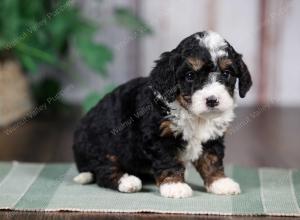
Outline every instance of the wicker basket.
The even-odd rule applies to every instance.
[[[4,62],[0,62],[0,127],[3,127],[12,123],[25,116],[32,108],[32,103],[29,89],[28,82],[21,69],[18,63],[11,60],[9,60]]]

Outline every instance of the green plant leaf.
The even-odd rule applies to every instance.
[[[16,45],[16,49],[25,54],[27,54],[40,60],[43,62],[51,64],[58,64],[57,61],[57,60],[54,54],[51,54],[38,48],[36,48],[26,44],[24,44],[20,42]]]
[[[65,10],[59,13],[55,16],[50,19],[46,26],[47,32],[48,32],[51,39],[51,42],[49,42],[54,49],[59,53],[63,53],[66,51],[63,51],[64,47],[67,43],[70,38],[77,30],[76,30],[79,25],[77,24],[81,21],[79,21],[79,16],[78,11],[70,8],[66,8]]]
[[[110,49],[104,45],[95,43],[90,39],[82,34],[79,34],[75,40],[75,46],[79,53],[79,54],[83,59],[87,65],[88,66],[93,69],[100,73],[103,77],[107,75],[107,67],[108,63],[112,60],[113,56],[111,49]]]
[[[20,5],[20,13],[21,13],[23,18],[29,18],[31,21],[34,16],[37,20],[41,19],[41,17],[46,15],[46,8],[47,0],[40,0],[33,3],[32,4],[32,0],[18,0]]]
[[[141,35],[153,33],[150,27],[139,17],[134,14],[130,9],[121,7],[123,8],[116,8],[115,11],[115,16],[118,23],[123,26],[131,30],[132,31],[138,31]]]
[[[1,35],[7,38],[8,39],[12,40],[21,33],[19,33],[19,28],[21,20],[18,8],[19,8],[19,0],[1,0]]]
[[[34,3],[30,0],[0,0],[0,49],[9,45],[9,52],[19,58],[25,69],[34,72],[40,63],[46,63],[64,69],[60,58],[64,58],[67,54],[70,43],[74,38],[74,45],[79,54],[87,66],[95,70],[102,76],[107,76],[107,67],[109,63],[113,58],[113,53],[111,49],[103,44],[99,43],[93,42],[93,34],[100,28],[91,21],[83,17],[78,9],[68,0],[56,0],[52,1],[46,0],[40,0]],[[140,35],[152,32],[151,30],[142,19],[137,16],[129,9],[122,7],[116,9],[114,14],[117,21],[125,27],[133,31],[138,31]]]
[[[36,74],[37,68],[37,64],[34,59],[26,54],[22,54],[19,58],[23,66],[28,73],[32,74]]]
[[[115,85],[111,84],[107,85],[102,91],[98,92],[96,91],[92,92],[87,96],[83,102],[82,106],[85,113],[86,112],[87,112],[92,108],[108,93],[112,91],[115,87]]]
[[[6,46],[7,42],[3,39],[0,37],[0,51]]]

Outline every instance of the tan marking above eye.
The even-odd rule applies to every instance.
[[[225,70],[226,68],[232,64],[232,60],[228,58],[221,58],[218,63],[221,70]]]
[[[190,64],[194,71],[196,71],[200,69],[201,69],[204,64],[203,60],[200,59],[195,57],[188,57],[187,60],[188,63]]]

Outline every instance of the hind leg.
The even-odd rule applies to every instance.
[[[124,173],[115,171],[111,172],[106,170],[106,166],[105,168],[99,168],[96,174],[96,182],[99,186],[114,189],[119,191],[122,192],[130,193],[140,191],[142,187],[142,181],[137,177],[133,175],[129,175],[128,173]]]
[[[142,186],[142,182],[138,177],[131,175],[127,174],[121,167],[118,161],[118,158],[114,155],[108,154],[104,152],[100,154],[99,150],[96,155],[93,151],[89,150],[93,145],[88,142],[74,144],[74,154],[77,167],[80,174],[74,178],[74,181],[80,184],[87,184],[92,182],[96,182],[99,186],[113,189],[118,190],[122,192],[135,192],[140,190]]]
[[[97,166],[94,170],[95,180],[96,182],[99,186],[114,189],[119,191],[122,192],[130,193],[140,191],[142,187],[142,181],[137,177],[133,175],[130,175],[123,170],[122,169],[117,162],[116,158],[113,156],[107,156],[106,159],[105,164],[102,163]]]

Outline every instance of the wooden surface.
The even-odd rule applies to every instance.
[[[67,212],[57,212],[53,213],[39,212],[16,212],[2,211],[0,214],[0,220],[10,220],[14,219],[19,220],[52,220],[56,219],[63,220],[65,219],[70,220],[119,220],[146,220],[144,219],[151,220],[200,220],[198,219],[205,220],[220,220],[229,219],[238,220],[242,219],[251,220],[271,220],[281,219],[280,217],[256,217],[234,216],[224,216],[190,215],[165,214],[141,213],[142,214],[130,213],[89,213]],[[298,219],[293,217],[284,217],[283,219]]]
[[[228,132],[226,139],[226,151],[225,162],[246,166],[256,167],[261,166],[267,166],[289,168],[300,168],[300,108],[272,108],[269,106],[259,106],[250,108],[238,109],[236,119]],[[42,162],[66,162],[73,161],[71,148],[72,142],[72,134],[74,127],[78,120],[78,116],[61,117],[49,120],[49,119],[38,118],[28,122],[18,128],[10,135],[5,134],[5,129],[0,130],[0,160],[12,160]],[[13,219],[96,219],[244,219],[245,217],[196,216],[155,214],[121,214],[58,212],[51,213],[37,212],[22,212],[0,211],[0,220]],[[274,219],[270,217],[247,217],[249,219]]]

